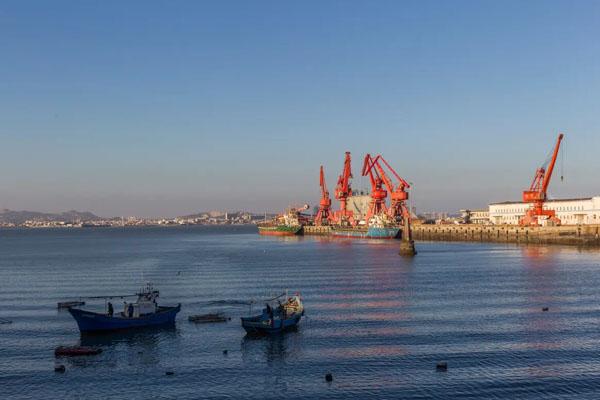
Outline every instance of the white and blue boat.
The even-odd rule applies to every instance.
[[[270,300],[266,305],[261,314],[253,316],[241,318],[242,326],[248,334],[269,334],[282,332],[296,328],[304,314],[304,308],[300,297],[298,294],[288,297],[286,293],[282,295]],[[286,299],[282,304],[281,299]]]
[[[105,313],[99,313],[72,307],[68,309],[69,312],[77,322],[80,332],[84,333],[93,332],[112,331],[137,328],[142,328],[162,326],[171,326],[175,324],[175,319],[177,314],[181,308],[181,303],[174,306],[158,306],[157,301],[159,294],[159,290],[154,290],[151,284],[147,284],[147,286],[134,296],[138,299],[134,302],[124,302],[123,312],[114,313],[111,308]]]

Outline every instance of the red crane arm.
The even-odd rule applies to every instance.
[[[346,152],[343,171],[339,177],[337,182],[335,194],[337,199],[340,199],[341,197],[348,196],[350,191],[349,179],[353,177],[351,170],[351,159],[350,152]]]
[[[320,171],[320,188],[321,186],[322,197],[324,197],[328,196],[328,192],[326,186],[326,185],[324,177],[324,170],[322,165],[321,164]]]
[[[383,160],[384,159],[379,156],[373,161],[373,165],[376,166],[376,167],[379,172],[379,174],[385,185],[390,193],[394,192],[395,188],[392,182],[385,172],[381,165],[378,161],[378,157],[379,158]]]
[[[555,164],[558,154],[562,139],[565,136],[561,133],[558,137],[553,153],[551,161],[546,171],[543,181],[541,189],[543,193],[545,193],[549,185]]]
[[[372,188],[374,189],[376,185],[376,177],[378,178],[379,176],[376,170],[372,169],[375,164],[373,158],[367,153],[364,160],[362,171],[362,176],[369,176]]]
[[[401,177],[399,175],[387,161],[380,155],[378,155],[375,160],[376,163],[379,160],[381,160],[396,178],[400,183],[403,187],[410,188],[410,186],[408,182],[407,182]]]

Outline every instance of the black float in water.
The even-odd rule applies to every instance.
[[[436,365],[436,370],[442,372],[443,372],[447,371],[448,367],[448,366],[447,362],[438,362]]]
[[[62,365],[59,365],[55,366],[54,370],[55,372],[64,373],[66,370],[65,366],[61,364]]]
[[[325,376],[325,380],[328,382],[332,382],[333,381],[333,377],[331,373],[327,373]]]
[[[223,351],[223,355],[227,355],[228,354],[228,350],[226,349],[224,350]]]
[[[166,371],[166,375],[170,376],[175,374],[174,373],[173,371],[172,371]]]
[[[541,309],[543,310],[541,311],[545,312],[549,311],[549,308],[547,307],[545,307]]]

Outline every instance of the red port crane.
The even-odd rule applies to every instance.
[[[377,169],[373,168],[375,162],[370,154],[366,154],[363,165],[362,176],[369,176],[371,184],[371,201],[365,219],[367,223],[373,216],[387,213],[387,208],[385,202],[387,195],[387,191],[383,187],[384,182]]]
[[[334,218],[335,222],[342,225],[347,224],[354,224],[353,213],[352,211],[347,209],[347,200],[352,194],[352,188],[351,190],[349,179],[353,177],[351,170],[351,153],[346,151],[344,165],[342,173],[339,177],[335,190],[335,197],[340,203],[340,210],[334,213]]]
[[[409,183],[401,177],[385,159],[382,155],[378,155],[373,161],[372,166],[376,167],[386,187],[390,194],[390,206],[388,210],[388,215],[401,224],[403,218],[408,218],[410,221],[410,213],[406,205],[409,195],[406,189],[410,188]],[[387,168],[388,172],[397,180],[397,184],[394,184],[387,174],[386,174],[384,166]]]
[[[327,224],[330,222],[333,222],[334,219],[330,212],[331,205],[331,201],[330,197],[329,192],[326,185],[323,166],[321,164],[320,171],[320,178],[321,198],[319,204],[319,209],[317,214],[315,218],[315,225],[319,226]]]
[[[523,203],[532,203],[532,205],[526,212],[525,216],[520,219],[519,224],[523,226],[529,225],[540,226],[540,217],[545,217],[558,226],[562,222],[556,216],[555,210],[544,209],[544,204],[547,199],[547,189],[549,185],[562,140],[564,136],[561,132],[556,142],[551,158],[540,167],[536,171],[533,181],[529,189],[523,192]]]

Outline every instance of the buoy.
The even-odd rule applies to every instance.
[[[166,371],[166,375],[169,376],[174,375],[174,372],[172,371]]]
[[[223,355],[227,355],[228,354],[228,350],[224,349],[226,350],[223,350]]]
[[[333,381],[333,377],[331,373],[327,373],[325,376],[325,380],[328,382],[332,382]]]
[[[55,372],[64,373],[66,370],[65,366],[61,364],[62,365],[59,365],[55,366],[54,370]]]
[[[541,311],[545,312],[549,311],[549,308],[547,307],[545,307],[541,309],[543,310]]]
[[[448,367],[448,366],[447,362],[438,362],[436,365],[436,370],[439,371],[447,371]]]

